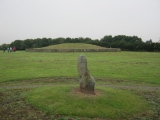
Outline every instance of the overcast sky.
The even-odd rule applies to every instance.
[[[124,35],[131,36],[135,35],[139,37],[144,41],[151,39],[155,42],[158,42],[160,38],[160,0],[0,0],[0,45],[4,43],[10,43],[16,40],[20,40],[40,38],[46,37],[47,38],[69,37],[73,38],[82,37],[89,37],[93,39],[100,39],[107,35],[113,35],[111,36],[120,35]]]

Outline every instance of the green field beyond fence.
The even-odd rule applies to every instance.
[[[22,80],[38,78],[45,77],[76,77],[78,76],[77,69],[77,57],[80,55],[85,55],[88,61],[88,67],[90,72],[93,77],[97,78],[117,80],[125,80],[141,82],[146,82],[160,84],[160,53],[146,52],[90,52],[80,52],[72,53],[74,52],[62,53],[39,53],[20,51],[8,53],[8,52],[3,53],[3,51],[0,51],[0,82],[14,80]]]

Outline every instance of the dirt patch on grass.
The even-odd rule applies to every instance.
[[[98,90],[94,90],[94,94],[91,94],[87,92],[81,92],[80,88],[74,88],[72,92],[76,95],[82,97],[96,97],[101,95],[102,93]]]

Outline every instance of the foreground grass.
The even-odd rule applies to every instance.
[[[97,88],[98,92],[94,95],[88,95],[80,93],[74,91],[75,87],[76,86],[64,86],[60,86],[46,87],[42,87],[35,89],[28,93],[27,97],[27,101],[31,103],[32,105],[37,107],[37,108],[42,110],[47,113],[52,114],[56,114],[68,116],[86,117],[93,118],[110,118],[115,119],[126,118],[129,116],[139,113],[147,111],[149,109],[149,105],[148,104],[145,100],[138,96],[130,92],[122,90],[114,89],[103,87],[102,86]]]
[[[3,99],[0,99],[1,113],[2,119],[13,119],[15,116],[15,119],[34,119],[32,118],[38,119],[43,118],[49,119],[47,114],[45,112],[37,113],[37,109],[33,109],[33,107],[27,104],[24,99],[19,93],[23,93],[21,91],[31,90],[28,95],[27,98],[30,103],[34,105],[38,108],[49,113],[53,113],[57,119],[56,112],[67,116],[76,116],[83,115],[83,113],[76,113],[76,115],[69,112],[67,110],[71,111],[72,108],[67,105],[70,103],[76,103],[71,107],[75,107],[79,104],[71,99],[73,98],[81,101],[78,103],[82,103],[82,109],[86,104],[90,103],[88,109],[91,107],[91,103],[96,108],[97,103],[103,103],[108,107],[101,110],[105,110],[111,114],[107,114],[99,113],[101,118],[127,118],[127,114],[132,116],[132,113],[143,112],[148,109],[148,105],[144,99],[145,99],[155,106],[151,109],[153,109],[154,115],[145,116],[145,118],[153,118],[158,119],[160,111],[159,102],[159,88],[152,90],[152,87],[147,89],[142,89],[148,86],[160,85],[160,73],[159,75],[160,67],[160,53],[138,52],[124,52],[84,53],[31,53],[23,51],[19,51],[12,53],[4,53],[0,50],[0,94]],[[87,97],[82,99],[71,92],[71,88],[68,88],[69,84],[73,84],[73,82],[66,82],[69,78],[77,78],[77,57],[82,54],[85,55],[88,61],[88,67],[92,76],[98,78],[96,84],[97,89],[101,91],[101,93],[105,93],[103,97],[99,96],[96,98],[91,99]],[[57,78],[62,78],[62,82],[66,81],[64,85],[61,92],[56,86],[52,87],[44,87],[32,90],[34,88],[38,86],[40,87],[45,85],[50,86],[52,82],[55,84],[55,79]],[[136,94],[143,96],[143,98],[140,97],[131,92],[130,92],[125,89],[130,89],[132,91],[134,88]],[[62,103],[67,97],[65,104],[66,108],[61,107]],[[103,88],[104,84],[106,84],[114,88]],[[57,111],[53,109],[55,106],[61,108]],[[93,114],[87,114],[84,116],[93,117]],[[120,84],[119,80],[127,80]],[[142,85],[140,89],[138,89],[137,85]],[[61,86],[62,83],[58,83],[57,86]],[[59,98],[57,103],[55,97]],[[126,90],[126,91],[118,89],[121,88]],[[40,78],[40,80],[36,80],[35,78]],[[98,80],[103,80],[102,82],[98,82]],[[49,107],[43,107],[44,104]],[[63,97],[60,96],[66,93]],[[67,114],[63,111],[67,111],[68,114]],[[58,90],[58,93],[54,92]],[[68,79],[63,79],[66,77]],[[101,84],[98,88],[97,86]],[[143,114],[141,114],[143,119]],[[59,79],[56,81],[60,81]],[[41,97],[43,101],[41,101]],[[103,107],[103,105],[99,105]],[[42,83],[41,78],[43,81]]]
[[[36,92],[41,95],[45,94],[44,95],[43,101],[45,97],[49,97],[44,101],[46,102],[50,101],[51,102],[47,103],[52,105],[55,104],[49,100],[53,99],[53,101],[55,101],[52,95],[53,95],[54,91],[54,86],[58,91],[57,87],[63,87],[63,91],[64,89],[68,89],[63,92],[68,94],[69,95],[64,95],[64,97],[59,96],[59,97],[64,98],[67,96],[75,96],[75,94],[70,94],[70,90],[67,90],[69,89],[64,87],[66,86],[77,87],[79,81],[75,81],[75,78],[69,78],[62,77],[58,78],[44,78],[29,80],[15,81],[11,81],[1,82],[0,85],[0,109],[0,116],[1,120],[23,120],[21,119],[30,120],[84,120],[105,120],[103,119],[97,118],[79,117],[65,116],[58,114],[50,114],[46,113],[44,108],[42,112],[42,107],[38,107],[41,109],[38,109],[29,104],[25,101],[26,96],[35,101],[34,97],[30,96],[30,95],[35,93]],[[143,110],[145,111],[133,115],[132,112],[130,117],[130,115],[122,116],[126,113],[118,113],[120,109],[117,111],[117,117],[120,116],[126,118],[126,120],[159,120],[160,118],[160,87],[149,86],[143,84],[127,81],[107,81],[100,85],[96,85],[96,89],[101,90],[100,94],[98,95],[104,95],[101,93],[106,93],[108,97],[112,100],[116,101],[116,103],[112,104],[113,102],[109,100],[105,101],[102,103],[106,102],[105,106],[110,107],[114,107],[114,110],[120,108],[123,104],[124,106],[123,98],[125,102],[127,100],[131,100],[126,96],[130,97],[131,96],[135,96],[133,103],[139,103],[143,101],[142,105],[146,105],[146,101],[150,104],[152,108],[148,111]],[[92,100],[88,97],[82,96],[77,97],[78,93],[77,95],[76,93],[77,99],[81,99],[83,97],[86,101],[87,99],[93,104]],[[43,97],[43,96],[35,95],[35,97],[40,97],[38,98]],[[124,110],[128,107],[126,106],[124,108],[125,109],[121,108],[121,110]],[[72,97],[69,101],[73,102]],[[129,104],[127,102],[131,102],[132,101],[127,101],[125,104]],[[135,109],[139,106],[134,106]],[[116,100],[115,100],[118,96],[120,97]],[[61,98],[60,101],[64,102]],[[114,116],[113,120],[115,120],[116,119]],[[94,99],[95,101],[95,97],[91,97]],[[37,103],[33,103],[38,105],[38,101]],[[44,90],[44,92],[40,91]],[[120,104],[118,103],[122,103],[122,105]],[[119,118],[118,117],[117,120],[119,120]],[[35,88],[40,87],[37,89]],[[78,104],[78,102],[75,103]],[[146,100],[145,102],[144,99]],[[141,107],[140,110],[141,112]]]
[[[15,80],[29,79],[45,77],[59,77],[64,76],[73,77],[77,76],[77,57],[82,54],[86,56],[88,61],[88,67],[92,76],[96,78],[103,78],[123,80],[128,80],[140,82],[146,82],[160,84],[160,73],[159,75],[160,67],[160,54],[158,53],[140,52],[102,52],[80,53],[32,53],[23,51],[19,51],[12,53],[4,53],[0,50],[0,82],[4,81]]]

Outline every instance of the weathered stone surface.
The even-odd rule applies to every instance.
[[[31,49],[26,49],[27,52],[119,52],[122,50],[119,48],[112,48],[98,49],[39,49],[33,48]]]
[[[85,56],[81,55],[78,57],[78,60],[77,65],[79,78],[80,84],[80,90],[81,92],[94,94],[95,79],[90,75],[87,65],[87,60]]]

